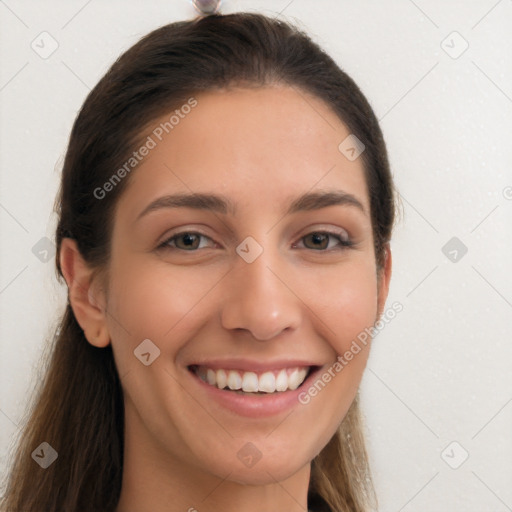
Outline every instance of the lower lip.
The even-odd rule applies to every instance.
[[[286,411],[300,404],[299,399],[299,394],[309,387],[310,382],[313,382],[317,375],[321,373],[322,368],[320,367],[310,373],[303,383],[295,390],[265,394],[244,395],[231,391],[222,390],[205,382],[201,379],[193,372],[187,369],[187,372],[195,383],[206,393],[208,398],[213,400],[224,408],[238,415],[253,418],[260,418],[269,417]]]

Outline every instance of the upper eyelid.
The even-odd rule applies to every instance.
[[[313,223],[309,226],[300,229],[296,232],[299,233],[305,231],[305,235],[314,232],[321,232],[323,231],[335,234],[339,231],[346,233],[347,237],[351,238],[350,230],[340,226],[335,227],[327,223],[320,223]],[[170,230],[169,231],[173,233],[165,236],[162,240],[163,241],[178,235],[186,233],[197,233],[210,238],[210,236],[201,230],[201,228],[191,227],[190,228],[186,226],[180,226]],[[236,243],[238,239],[230,228],[228,238]],[[174,229],[179,230],[174,232]]]

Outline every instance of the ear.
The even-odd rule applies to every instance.
[[[379,319],[383,312],[388,294],[390,281],[392,272],[392,259],[390,245],[388,242],[385,246],[385,252],[384,265],[380,270],[378,276],[378,312],[377,319]]]
[[[75,240],[63,237],[59,256],[61,268],[68,287],[69,301],[77,321],[83,330],[86,337],[90,344],[102,348],[111,343],[106,320],[105,294],[100,285],[98,276],[93,276],[93,270],[87,266],[80,253]]]

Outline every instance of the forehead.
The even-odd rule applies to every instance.
[[[262,207],[279,208],[284,200],[316,188],[338,188],[355,195],[369,209],[362,158],[350,161],[339,151],[338,146],[351,132],[324,101],[294,87],[275,86],[259,88],[242,88],[195,94],[195,107],[167,113],[158,118],[144,136],[152,139],[155,145],[134,171],[122,201],[128,201],[134,209],[142,209],[146,203],[160,193],[175,191],[194,193],[216,191],[234,197],[234,202]]]

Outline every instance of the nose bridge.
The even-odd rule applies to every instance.
[[[300,323],[300,302],[286,285],[286,263],[276,248],[256,246],[254,241],[248,240],[246,246],[243,241],[237,249],[237,255],[229,284],[229,289],[222,307],[222,321],[225,329],[243,329],[251,332],[254,338],[262,341],[271,339],[287,329],[293,330],[297,328]]]

